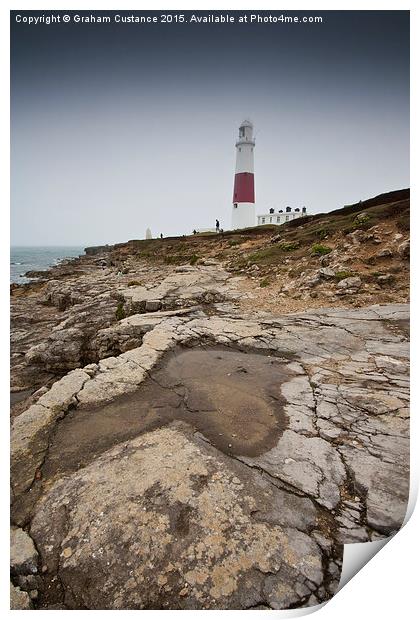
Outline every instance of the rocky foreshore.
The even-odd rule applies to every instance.
[[[406,511],[409,487],[408,304],[392,302],[355,307],[354,299],[363,299],[363,283],[333,281],[334,263],[317,265],[324,272],[309,290],[336,290],[335,297],[325,296],[324,307],[301,289],[306,311],[284,313],[259,305],[260,281],[233,268],[212,253],[178,264],[137,254],[134,242],[116,247],[106,247],[46,272],[42,280],[12,290],[12,489],[11,574],[12,608],[52,609],[278,609],[314,605],[331,597],[339,586],[344,543],[371,541],[392,535],[401,527]]]

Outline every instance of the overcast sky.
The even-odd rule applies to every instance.
[[[236,137],[240,121],[251,117],[256,131],[255,166],[256,212],[306,205],[309,213],[327,211],[390,190],[409,186],[409,12],[321,12],[323,24],[262,25],[132,24],[65,24],[29,26],[15,23],[14,15],[23,11],[12,13],[12,174],[11,236],[13,245],[87,245],[118,242],[144,237],[147,226],[155,236],[189,233],[195,228],[214,226],[216,216],[226,230],[230,225]]]

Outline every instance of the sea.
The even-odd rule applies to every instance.
[[[26,272],[34,270],[45,270],[67,258],[77,257],[84,254],[84,246],[12,246],[10,254],[10,283],[26,283],[32,280],[23,276]]]

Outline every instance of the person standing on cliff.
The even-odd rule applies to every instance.
[[[218,219],[216,219],[216,232],[218,233],[220,228],[220,224]]]

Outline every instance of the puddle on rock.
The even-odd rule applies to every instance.
[[[10,392],[10,405],[12,406],[26,399],[27,398],[32,394],[34,390],[30,389],[24,389],[26,390],[22,390],[15,392]]]
[[[161,364],[142,385],[137,391],[95,408],[74,410],[57,426],[43,470],[43,477],[48,478],[58,473],[83,467],[98,455],[118,443],[176,420],[181,420],[189,424],[203,435],[216,447],[227,454],[254,456],[265,452],[274,446],[287,425],[287,417],[284,412],[280,386],[294,375],[283,359],[258,353],[237,351],[229,348],[213,348],[177,349],[166,356]]]

